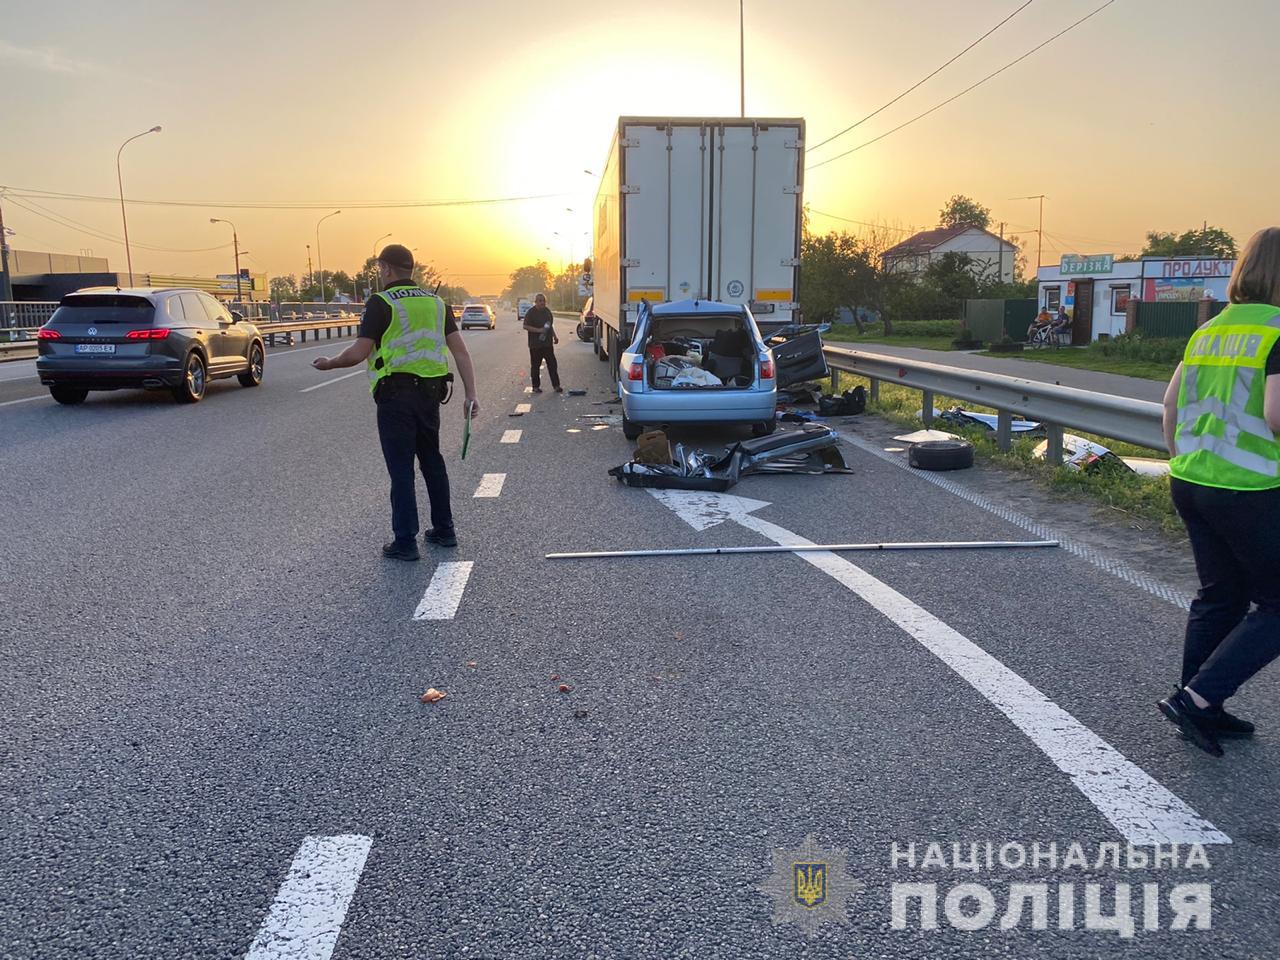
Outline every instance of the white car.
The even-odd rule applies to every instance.
[[[488,304],[474,303],[464,305],[459,318],[459,327],[464,330],[474,326],[480,326],[492,330],[496,328],[496,316],[492,308]]]

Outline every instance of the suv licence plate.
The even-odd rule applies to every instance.
[[[75,352],[78,354],[114,354],[116,349],[115,344],[75,344]]]

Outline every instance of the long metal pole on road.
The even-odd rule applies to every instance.
[[[130,286],[134,286],[134,278],[131,261],[131,254],[128,234],[126,209],[122,183],[121,160],[121,154],[125,146],[132,141],[149,134],[161,132],[161,126],[157,125],[148,130],[127,139],[123,142],[117,152],[116,164],[119,194],[121,209],[124,242]]]

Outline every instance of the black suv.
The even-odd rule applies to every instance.
[[[594,340],[597,321],[593,308],[594,298],[589,296],[582,309],[579,322],[576,329],[576,333],[579,339],[586,342],[590,342]]]
[[[83,402],[89,391],[128,388],[168,388],[179,402],[194,403],[203,398],[209,380],[236,376],[244,387],[259,386],[263,377],[265,352],[261,335],[255,326],[232,313],[209,294],[193,289],[119,288],[87,288],[64,296],[49,321],[38,330],[37,374],[57,402],[68,405]]]

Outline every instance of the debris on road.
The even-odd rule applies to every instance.
[[[444,699],[447,695],[447,692],[431,687],[420,698],[420,702],[427,703],[434,703]]]
[[[998,415],[981,413],[966,410],[959,406],[954,406],[936,414],[937,419],[957,427],[980,426],[992,432],[998,430]],[[1011,430],[1012,434],[1037,435],[1043,436],[1045,430],[1042,423],[1016,418],[1011,421]]]
[[[574,710],[574,717],[580,719],[588,717],[588,710],[579,708]]]
[[[474,669],[478,666],[477,661],[472,660],[465,663],[468,668]]]
[[[1123,468],[1147,477],[1163,477],[1169,474],[1169,461],[1156,458],[1135,457],[1131,458],[1120,457],[1107,447],[1072,434],[1063,433],[1063,466],[1080,471],[1093,472],[1110,468]],[[1035,447],[1031,454],[1038,459],[1047,459],[1048,441],[1044,440]]]
[[[943,471],[972,468],[974,461],[975,452],[972,444],[962,439],[952,440],[930,440],[909,444],[907,452],[909,466],[914,468],[935,471]]]
[[[565,683],[561,683],[558,687],[558,691],[563,694],[571,692],[572,688],[569,684]]]
[[[917,443],[926,441],[945,440],[958,440],[963,439],[955,434],[944,431],[931,429],[923,429],[907,434],[892,437],[894,441],[906,443]]]
[[[786,473],[816,475],[831,473],[852,474],[838,448],[838,434],[825,425],[809,424],[800,429],[735,443],[719,457],[701,450],[686,450],[683,444],[675,444],[670,463],[650,463],[635,459],[608,472],[627,486],[724,492],[745,476],[762,473]]]
[[[560,680],[560,674],[554,673],[550,675],[549,679],[554,682]]]
[[[584,389],[570,389],[566,391],[568,396],[585,396],[588,392]]]

